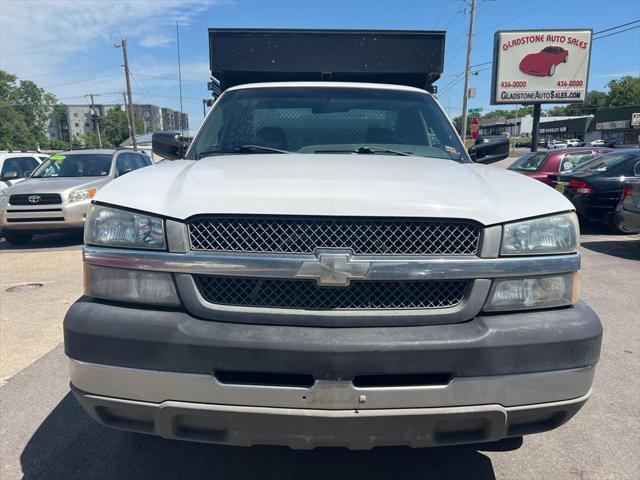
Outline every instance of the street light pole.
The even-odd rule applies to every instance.
[[[127,89],[128,105],[128,112],[130,127],[132,143],[133,148],[137,150],[137,145],[135,125],[135,115],[133,109],[132,95],[130,77],[129,67],[128,62],[127,45],[127,41],[125,37],[123,37],[120,45],[114,45],[118,48],[123,48],[124,65],[126,82]]]
[[[464,144],[466,140],[467,126],[467,106],[469,82],[471,55],[475,12],[476,0],[471,0],[470,20],[468,36],[466,59],[465,78],[464,85],[463,106],[462,117],[461,136]]]

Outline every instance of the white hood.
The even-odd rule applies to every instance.
[[[501,168],[476,164],[462,164],[449,160],[421,157],[343,154],[252,154],[216,156],[194,161],[165,161],[152,168],[141,169],[128,174],[106,185],[95,197],[97,201],[126,207],[183,220],[199,213],[387,217],[432,217],[472,219],[487,225],[558,212],[572,210],[573,206],[565,197],[543,183]]]

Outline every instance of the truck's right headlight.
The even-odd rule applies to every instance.
[[[85,230],[85,244],[114,247],[152,249],[166,249],[163,220],[157,217],[99,205],[92,204],[87,212]]]
[[[503,236],[501,250],[501,255],[526,255],[572,253],[577,251],[579,232],[578,220],[575,212],[566,213],[505,224],[503,228]]]

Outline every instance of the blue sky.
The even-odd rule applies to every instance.
[[[78,1],[0,0],[0,68],[35,82],[51,91],[64,103],[87,103],[86,94],[97,93],[96,101],[111,103],[121,101],[124,82],[121,50],[112,47],[123,35],[128,38],[129,56],[133,74],[134,103],[149,103],[179,109],[175,33],[175,21],[180,20],[184,110],[189,114],[192,127],[197,127],[202,121],[202,99],[210,95],[205,86],[209,76],[207,31],[209,27],[415,29],[447,30],[445,68],[439,83],[441,104],[455,116],[461,113],[463,81],[452,83],[464,69],[468,16],[464,11],[467,6],[463,0],[361,1],[245,0],[212,1],[196,0],[82,0]],[[480,64],[492,60],[493,33],[500,29],[572,28],[593,28],[595,32],[640,18],[640,0],[479,0],[471,64]],[[640,28],[595,41],[593,45],[589,89],[603,89],[609,80],[625,75],[640,76]],[[477,97],[470,100],[470,107],[494,108],[489,103],[491,70],[480,66],[478,75],[472,76],[471,85],[477,89]]]

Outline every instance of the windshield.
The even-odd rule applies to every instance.
[[[31,178],[54,177],[76,177],[107,176],[110,170],[112,158],[111,154],[57,154],[50,157],[37,168],[31,176]]]
[[[547,157],[547,153],[537,153],[533,152],[524,155],[515,161],[509,168],[510,170],[531,171],[537,171]]]
[[[627,160],[638,156],[638,154],[632,153],[623,154],[617,153],[611,154],[604,154],[576,168],[579,171],[606,171]]]
[[[207,155],[227,153],[282,153],[293,152],[307,154],[322,153],[403,154],[450,159],[461,163],[470,161],[451,125],[430,95],[418,92],[371,88],[319,87],[265,87],[229,91],[221,97],[188,152],[186,158],[197,159]]]

